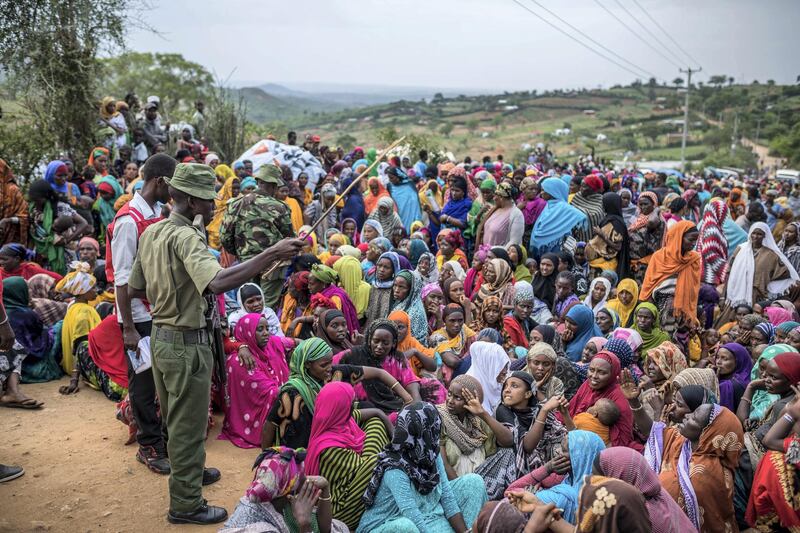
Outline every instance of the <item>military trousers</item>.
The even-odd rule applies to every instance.
[[[285,280],[287,269],[282,267],[277,273],[272,275],[269,279],[258,278],[258,282],[264,295],[264,306],[269,308],[278,313],[277,307],[280,300],[281,293]]]
[[[183,332],[153,326],[151,344],[153,377],[160,402],[161,415],[166,424],[168,436],[167,447],[171,468],[169,482],[170,510],[177,512],[193,512],[202,505],[202,481],[206,455],[205,446],[213,360],[213,352],[207,335],[201,338],[204,342],[185,338]]]

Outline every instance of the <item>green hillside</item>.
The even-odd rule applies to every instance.
[[[373,144],[399,134],[415,134],[423,137],[425,143],[461,155],[469,154],[474,157],[502,153],[522,160],[529,146],[544,143],[563,159],[593,151],[598,156],[613,159],[672,161],[680,159],[684,93],[674,87],[635,84],[625,87],[576,91],[520,92],[481,96],[446,98],[439,95],[430,101],[405,101],[323,114],[307,114],[290,122],[292,128],[304,133],[313,132],[323,136],[326,143],[351,147],[353,143]],[[697,164],[755,166],[756,159],[749,150],[741,147],[731,151],[733,135],[781,147],[781,138],[790,135],[800,115],[800,86],[750,85],[712,86],[700,84],[692,92],[687,159]],[[791,158],[794,152],[790,143],[783,142],[784,150],[773,154]]]

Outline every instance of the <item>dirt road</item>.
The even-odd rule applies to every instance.
[[[196,527],[169,525],[165,518],[168,507],[167,477],[155,475],[135,460],[136,445],[124,446],[128,428],[115,419],[115,405],[100,393],[83,386],[77,395],[66,397],[58,395],[58,387],[67,383],[67,377],[58,382],[23,386],[27,395],[46,402],[44,409],[37,411],[0,408],[0,463],[24,466],[26,472],[23,477],[0,485],[0,532],[42,531],[99,532],[166,531],[197,530]],[[215,425],[206,443],[207,465],[220,468],[223,479],[204,490],[204,496],[213,504],[224,505],[230,514],[252,478],[251,467],[258,453],[256,449],[242,450],[225,441],[216,440],[223,418],[217,415]],[[215,531],[218,527],[208,526],[205,531]]]

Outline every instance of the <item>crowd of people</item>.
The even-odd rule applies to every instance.
[[[225,532],[541,532],[546,531],[711,532],[800,530],[800,232],[800,187],[743,176],[688,176],[614,169],[587,156],[565,164],[538,147],[526,161],[430,159],[428,153],[380,156],[376,149],[335,150],[309,134],[304,145],[329,173],[312,190],[305,175],[277,164],[223,163],[207,141],[197,142],[188,128],[172,157],[155,143],[129,144],[123,105],[105,98],[99,115],[113,132],[114,147],[95,148],[83,168],[67,158],[50,161],[42,178],[19,184],[7,162],[0,160],[0,273],[3,305],[0,314],[0,405],[41,410],[43,403],[25,394],[25,384],[67,379],[62,395],[90,388],[114,402],[141,464],[169,477],[171,523],[224,523]],[[216,411],[225,415],[218,438],[240,448],[260,448],[253,480],[231,515],[202,499],[202,486],[218,481],[222,473],[205,465],[204,442]],[[145,107],[145,140],[156,135],[157,103]],[[0,466],[2,482],[22,475],[22,467]]]

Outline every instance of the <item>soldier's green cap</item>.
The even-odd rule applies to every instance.
[[[190,196],[207,200],[212,200],[216,198],[215,184],[216,178],[214,170],[208,165],[193,163],[181,163],[176,166],[174,175],[166,182],[172,187]]]
[[[264,164],[259,168],[255,174],[255,179],[262,181],[266,183],[279,185],[283,183],[281,179],[282,173],[280,168],[273,164]]]

